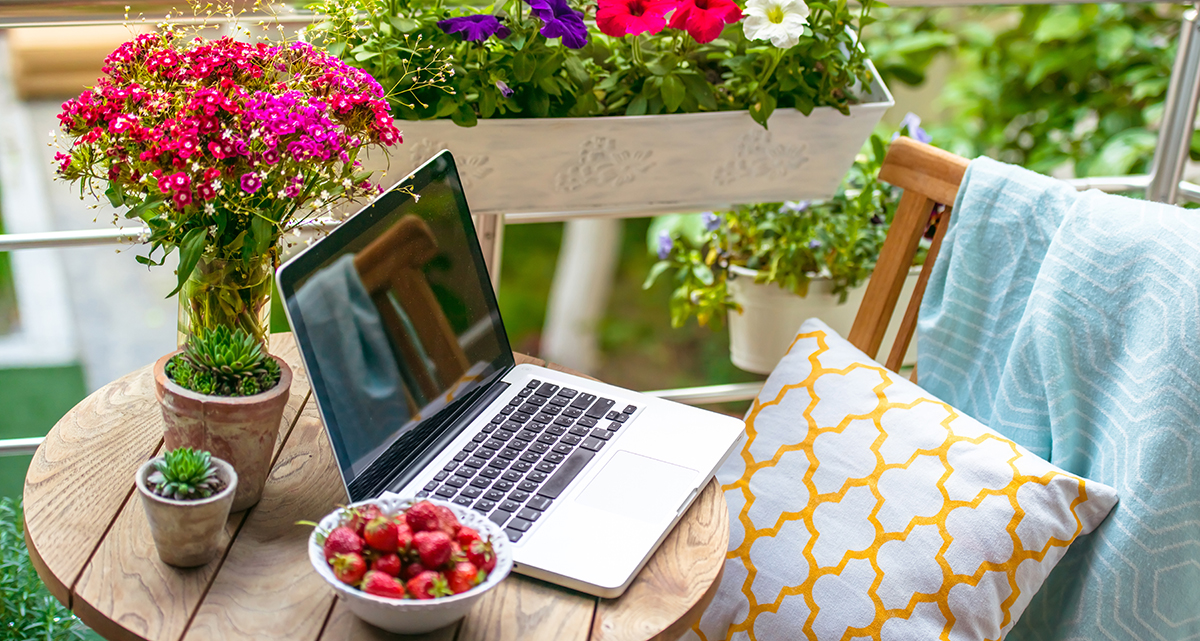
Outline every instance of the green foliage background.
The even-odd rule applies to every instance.
[[[20,505],[8,496],[0,499],[0,641],[60,641],[96,638],[70,611],[46,591],[30,562],[29,555],[24,543]]]

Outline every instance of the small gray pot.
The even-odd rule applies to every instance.
[[[161,497],[150,491],[147,479],[154,470],[154,464],[163,457],[157,457],[140,466],[136,476],[136,482],[158,554],[163,562],[176,567],[193,567],[206,565],[220,553],[220,536],[229,516],[238,484],[238,477],[232,466],[224,460],[214,457],[209,460],[218,468],[218,477],[227,485],[222,491],[205,499],[193,500],[178,500]]]

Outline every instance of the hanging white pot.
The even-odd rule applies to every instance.
[[[832,280],[825,278],[811,279],[806,297],[799,296],[772,283],[760,284],[753,282],[758,271],[734,265],[730,266],[729,291],[734,301],[741,305],[742,312],[731,310],[728,314],[731,360],[740,369],[761,374],[769,374],[786,352],[804,320],[814,317],[819,318],[844,337],[848,335],[866,290],[867,282],[849,291],[846,301],[839,304],[839,297],[833,293]],[[904,308],[900,307],[885,335],[881,354],[885,359],[895,338]],[[910,270],[900,297],[901,305],[907,305],[920,272],[920,266]],[[904,358],[904,365],[916,362],[916,341],[914,337]]]

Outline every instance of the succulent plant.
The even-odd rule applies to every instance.
[[[280,368],[275,359],[263,351],[260,343],[242,328],[232,329],[225,326],[202,328],[191,337],[183,351],[168,362],[166,372],[178,385],[202,394],[220,396],[250,396],[273,388],[280,379]]]
[[[162,459],[155,462],[155,470],[147,478],[147,482],[153,486],[153,492],[159,496],[179,500],[195,500],[209,497],[223,489],[226,484],[217,476],[218,468],[212,463],[210,452],[187,448],[179,448],[165,453]]]

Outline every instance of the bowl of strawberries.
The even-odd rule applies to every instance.
[[[329,514],[318,523],[309,540],[310,559],[317,572],[334,588],[354,614],[369,623],[392,633],[417,634],[439,629],[465,616],[477,599],[509,575],[513,564],[510,543],[501,529],[480,513],[443,501],[389,497],[355,503]]]

